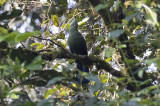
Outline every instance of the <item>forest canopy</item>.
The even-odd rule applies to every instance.
[[[28,106],[46,106],[60,105],[64,106],[69,105],[91,105],[95,106],[99,105],[110,106],[119,106],[160,105],[159,90],[160,49],[159,40],[160,40],[159,33],[160,29],[159,18],[160,1],[156,0],[0,0],[0,83],[0,105],[5,106],[17,106],[21,105]],[[70,23],[75,19],[78,21],[78,29],[85,39],[87,47],[88,55],[83,55],[73,54],[69,49],[67,41],[69,34]],[[87,84],[80,84],[76,82],[77,72],[81,76],[87,78],[90,82]],[[76,66],[77,62],[83,64],[89,68],[89,73],[79,71]]]

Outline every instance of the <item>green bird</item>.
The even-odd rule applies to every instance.
[[[84,38],[78,30],[78,25],[76,20],[73,20],[71,23],[69,30],[69,34],[68,41],[67,40],[69,47],[70,51],[74,54],[83,55],[88,55],[87,50],[86,42]],[[89,73],[89,71],[88,67],[78,62],[77,64],[77,68],[83,72],[85,72]],[[80,78],[82,77],[78,78],[77,77],[78,83],[84,84],[89,83],[89,82],[90,81],[85,78]]]

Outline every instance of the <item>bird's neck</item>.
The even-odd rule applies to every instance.
[[[71,34],[71,35],[75,33],[75,35],[78,31],[79,30],[75,28],[71,28],[70,30],[69,28],[69,34]]]

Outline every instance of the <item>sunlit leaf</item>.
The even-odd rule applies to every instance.
[[[43,49],[44,45],[45,44],[39,44],[41,45],[37,46],[36,50],[40,50]]]
[[[104,61],[106,62],[109,62],[112,58],[108,58]]]
[[[157,17],[156,11],[155,13],[151,8],[144,4],[141,5],[147,10],[147,13],[148,11],[151,18],[148,18],[146,21],[150,24],[154,25],[158,24]]]
[[[127,7],[130,5],[134,5],[133,1],[129,0],[131,1],[125,1],[124,5]]]
[[[78,23],[79,27],[80,26],[84,24],[88,21],[89,17],[85,18],[81,21],[79,22]]]
[[[44,46],[44,44],[40,43],[33,43],[29,46],[33,47],[31,46],[37,46],[36,51],[41,50]]]
[[[51,95],[56,92],[57,92],[57,89],[55,88],[54,88],[47,90],[45,93],[44,98],[46,99]]]
[[[52,38],[51,36],[51,40],[55,38],[56,36],[55,34]]]
[[[7,65],[0,65],[0,69],[6,70],[7,69]]]
[[[100,78],[103,83],[107,83],[108,79],[108,76],[103,74],[99,76],[101,77]]]
[[[77,9],[75,9],[73,15],[74,17],[77,12]]]
[[[70,23],[66,24],[68,25],[64,24],[60,27],[67,29],[71,28],[70,27]]]
[[[29,46],[35,46],[40,45],[40,43],[33,43]]]
[[[42,26],[46,24],[50,19],[48,19],[46,20],[42,23]]]
[[[60,94],[63,96],[67,96],[67,92],[66,91],[62,91]]]
[[[14,93],[10,93],[10,97],[13,99],[18,99],[20,97]]]
[[[115,10],[116,11],[118,7],[121,3],[120,1],[116,1],[114,4],[114,6],[113,6]]]
[[[6,0],[0,0],[0,5],[3,5],[4,4]]]
[[[48,31],[46,31],[44,32],[45,36],[51,36],[51,33]]]
[[[154,25],[159,25],[158,21],[157,20],[157,15],[155,11],[154,11],[149,7],[141,1],[142,2],[139,1],[136,5],[136,7],[140,8],[144,7],[146,11],[147,16],[148,16],[146,20],[147,23]]]
[[[143,3],[142,1],[137,1],[136,6],[137,8],[141,8]]]
[[[59,20],[57,16],[55,15],[53,15],[53,21],[55,26],[58,27],[59,27]]]

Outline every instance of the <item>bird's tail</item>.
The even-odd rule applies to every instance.
[[[80,76],[77,72],[78,76],[77,74],[78,78],[77,76],[78,83],[82,84],[86,84],[90,82],[88,79],[84,78],[81,77],[83,76]],[[77,64],[77,68],[83,72],[85,72],[89,73],[89,68],[81,64]]]

